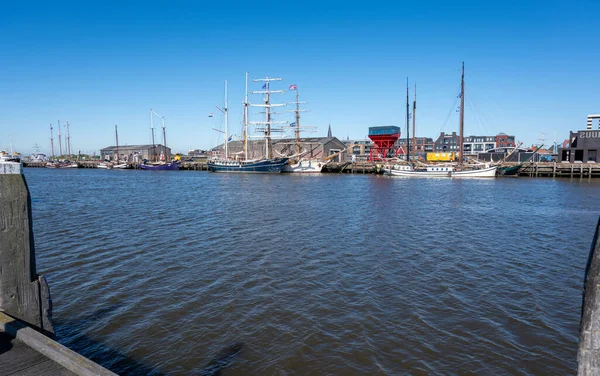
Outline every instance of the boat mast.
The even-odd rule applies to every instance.
[[[150,111],[150,119],[151,131],[152,139],[153,151],[152,160],[153,162],[156,161],[156,149],[154,135],[153,115],[153,111],[151,108]]]
[[[61,141],[60,126],[60,120],[58,120],[58,131],[59,149],[59,159],[62,155],[62,145]]]
[[[270,125],[271,125],[270,102],[269,83],[268,74],[266,77],[266,90],[265,105],[266,103],[265,111],[266,115],[265,138],[265,145],[266,149],[265,151],[265,155],[267,159],[271,159],[271,134],[270,136],[271,129]]]
[[[68,158],[71,159],[71,155],[70,138],[70,129],[68,120],[66,121],[67,135],[67,148]]]
[[[51,122],[50,125],[50,130],[51,134],[50,136],[51,146],[52,158],[54,161],[55,156],[53,140],[53,128]]]
[[[407,89],[406,94],[407,92],[406,99],[406,141],[407,159],[405,160],[409,161],[410,159],[409,137],[409,93],[408,80],[408,76],[407,78]]]
[[[243,139],[244,159],[247,160],[249,159],[248,155],[247,144],[247,139],[248,105],[248,72],[246,72],[245,81],[245,91],[244,112],[244,120]]]
[[[296,95],[296,104],[295,119],[296,131],[295,129],[297,145],[296,146],[296,154],[299,155],[300,153],[300,114],[299,103],[300,105],[299,98],[299,91],[297,85],[295,85]]]
[[[271,107],[277,107],[285,105],[283,104],[271,104],[270,99],[270,93],[283,93],[283,90],[278,90],[270,91],[270,81],[281,81],[283,78],[270,78],[267,76],[263,79],[254,79],[253,82],[265,82],[262,88],[266,90],[256,91],[251,92],[254,94],[264,94],[263,104],[259,105],[251,105],[258,107],[264,107],[266,116],[264,122],[247,122],[250,124],[264,124],[265,146],[265,159],[271,159],[272,150],[271,143],[271,124],[284,124],[288,122],[284,121],[271,121]]]
[[[118,134],[117,125],[115,122],[115,128],[116,146],[116,161],[118,164],[119,160],[119,156],[118,141]]]
[[[227,88],[227,80],[225,80],[225,106],[224,110],[225,116],[225,142],[224,146],[225,156],[225,160],[229,159],[228,158],[228,109]]]
[[[165,159],[165,161],[170,161],[170,157],[168,153],[167,154],[166,139],[166,135],[165,120],[165,116],[163,116],[161,117],[162,121],[163,141],[163,147]]]
[[[415,84],[414,91],[413,112],[413,119],[412,140],[412,151],[413,159],[415,155],[416,143],[416,82]]]
[[[464,120],[464,82],[464,62],[462,62],[461,88],[461,92],[460,115],[460,121],[459,126],[460,130],[459,141],[459,166],[462,166],[463,162],[463,154]]]

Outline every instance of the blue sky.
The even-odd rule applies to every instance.
[[[440,132],[458,131],[457,95],[460,87],[460,64],[464,60],[466,72],[465,133],[483,135],[507,132],[526,144],[539,143],[543,131],[548,142],[567,139],[569,130],[584,129],[588,113],[600,113],[600,31],[597,20],[600,15],[600,2],[595,0],[549,1],[455,2],[423,1],[397,2],[201,2],[73,2],[15,3],[4,5],[0,33],[1,56],[0,61],[0,148],[7,149],[11,140],[15,150],[30,154],[37,142],[42,152],[50,153],[50,122],[54,125],[55,148],[57,120],[71,123],[71,148],[88,154],[114,143],[114,123],[119,125],[119,144],[140,144],[150,142],[149,108],[166,117],[168,144],[175,151],[212,147],[223,139],[213,128],[222,128],[223,120],[215,106],[223,106],[224,81],[229,80],[230,128],[235,135],[241,134],[245,71],[254,79],[266,75],[285,78],[276,88],[286,89],[296,83],[309,111],[303,114],[302,124],[318,127],[310,136],[326,136],[328,123],[337,138],[365,139],[369,126],[394,124],[405,128],[406,77],[411,86],[417,84],[417,136],[437,137]],[[275,99],[292,103],[294,92],[286,92]],[[291,120],[291,114],[283,114],[280,120]],[[251,89],[260,90],[260,84],[251,84]],[[254,102],[260,101],[260,96],[250,96]]]

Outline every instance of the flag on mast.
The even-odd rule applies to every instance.
[[[295,84],[293,84],[289,86],[289,90],[291,91],[292,90],[297,90],[297,85]]]

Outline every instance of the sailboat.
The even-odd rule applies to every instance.
[[[243,173],[280,173],[283,167],[287,162],[289,158],[272,158],[271,135],[271,125],[284,123],[271,120],[271,108],[282,106],[281,104],[272,104],[269,96],[273,93],[284,93],[280,90],[269,90],[270,82],[282,80],[279,78],[273,78],[255,79],[254,82],[264,82],[263,91],[254,91],[253,94],[261,94],[265,95],[263,104],[250,105],[248,101],[248,73],[246,73],[246,94],[244,104],[244,126],[243,153],[244,159],[230,159],[228,152],[228,145],[229,141],[228,130],[228,113],[227,90],[227,80],[225,83],[225,107],[222,111],[225,115],[224,159],[213,159],[207,162],[208,170],[212,172]],[[248,159],[248,124],[259,124],[264,125],[265,157],[258,159]],[[248,122],[248,106],[262,107],[265,108],[266,118],[264,122]]]
[[[179,165],[176,161],[166,162],[170,157],[161,153],[161,162],[154,161],[150,163],[143,163],[138,165],[140,169],[145,170],[161,171],[166,170],[179,170]],[[153,147],[153,160],[156,156],[156,146],[154,142],[154,134],[153,115],[161,116],[150,109],[150,118],[152,135]],[[166,138],[165,121],[165,117],[161,115],[162,123],[164,151],[166,152]]]
[[[127,169],[128,167],[127,163],[123,162],[120,162],[119,158],[120,158],[119,152],[118,135],[117,125],[115,122],[115,127],[116,149],[115,162],[114,164],[110,162],[106,161],[98,164],[96,168],[103,169]]]
[[[416,177],[441,177],[464,178],[492,178],[496,176],[497,166],[491,166],[483,163],[483,168],[480,167],[481,165],[466,167],[463,163],[463,151],[464,127],[464,99],[465,95],[464,84],[464,62],[462,63],[461,86],[460,96],[461,100],[460,107],[460,122],[459,151],[459,157],[458,166],[450,165],[441,165],[427,166],[424,168],[416,168],[412,165],[395,168],[390,167],[383,170],[386,174],[395,176]],[[408,84],[407,86],[407,131],[408,129]]]
[[[290,159],[287,164],[284,165],[282,172],[291,173],[322,173],[322,168],[327,163],[318,158],[312,156],[313,150],[306,151],[308,150],[301,151],[300,126],[300,113],[308,110],[301,110],[299,106],[302,102],[299,101],[299,94],[298,85],[294,84],[290,85],[289,90],[296,90],[296,101],[293,103],[296,104],[296,109],[292,112],[295,112],[295,122],[289,125],[295,127],[296,145],[296,154],[289,157]]]

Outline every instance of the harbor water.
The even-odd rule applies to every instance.
[[[57,341],[122,375],[314,375],[429,375],[433,374],[556,375],[575,374],[584,269],[600,209],[600,181],[583,179],[490,179],[486,180],[408,179],[369,175],[232,175],[201,172],[24,169],[31,194],[38,272],[47,276],[53,299]]]

